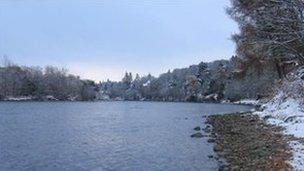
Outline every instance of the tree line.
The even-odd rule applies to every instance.
[[[0,100],[9,100],[13,98],[18,98],[25,97],[29,100],[82,100],[80,101],[89,100],[94,100],[98,91],[98,88],[94,81],[86,80],[82,80],[77,76],[69,74],[66,69],[49,66],[45,67],[44,69],[39,67],[33,67],[19,66],[13,63],[6,59],[5,58],[3,63],[0,67]]]
[[[203,102],[209,101],[213,102],[225,100],[234,101],[247,98],[260,98],[267,95],[272,86],[269,82],[274,82],[278,77],[275,71],[271,67],[260,72],[254,72],[257,70],[248,70],[245,75],[242,75],[241,70],[237,69],[238,61],[238,57],[234,56],[229,60],[220,60],[208,63],[202,62],[197,65],[193,65],[187,68],[178,69],[162,74],[158,78],[150,75],[140,77],[137,73],[134,79],[132,73],[126,72],[124,78],[120,81],[116,82],[110,81],[103,82],[99,84],[100,88],[100,93],[107,99],[132,100],[173,101],[180,101]]]

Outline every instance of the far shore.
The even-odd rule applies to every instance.
[[[92,100],[68,100],[70,99],[65,100],[53,99],[52,100],[42,99],[32,98],[34,99],[0,99],[0,102],[158,102],[177,103],[197,103],[216,104],[225,104],[236,105],[251,106],[256,108],[257,110],[260,106],[259,104],[255,104],[243,103],[240,101],[235,102],[223,101],[177,101],[159,100],[117,100],[113,99],[107,100],[98,100],[100,99]]]

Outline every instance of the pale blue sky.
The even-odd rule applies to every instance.
[[[23,65],[54,65],[68,68],[70,72],[79,75],[84,78],[88,78],[96,80],[104,80],[108,78],[118,81],[126,71],[143,74],[151,73],[157,75],[170,69],[183,67],[203,61],[210,61],[218,59],[229,59],[234,53],[234,45],[229,36],[237,31],[237,26],[225,13],[225,9],[229,4],[229,0],[0,0],[0,55],[8,55],[15,63]]]

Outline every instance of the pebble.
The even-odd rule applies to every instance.
[[[198,133],[193,134],[192,133],[191,138],[203,138],[204,136],[202,133],[198,132]]]
[[[196,131],[200,131],[202,129],[198,126],[193,129]]]

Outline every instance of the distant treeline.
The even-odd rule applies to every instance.
[[[98,91],[98,88],[94,82],[89,80],[82,80],[77,76],[72,75],[68,73],[66,69],[60,69],[55,67],[49,66],[43,69],[39,67],[32,67],[18,66],[7,60],[0,67],[0,100],[12,100],[10,99],[18,100],[18,99],[35,100],[94,100]]]
[[[100,83],[101,98],[108,99],[135,100],[171,101],[190,101],[194,102],[213,101],[211,102],[226,100],[234,101],[246,98],[259,98],[267,96],[271,93],[271,89],[275,80],[279,78],[274,65],[270,63],[258,70],[250,66],[244,70],[240,70],[237,66],[241,63],[235,55],[229,60],[223,60],[207,63],[202,62],[198,65],[193,65],[188,68],[178,69],[162,74],[158,77],[154,77],[150,75],[140,77],[137,73],[135,77],[130,73],[126,73],[122,81],[116,82],[109,81]]]

